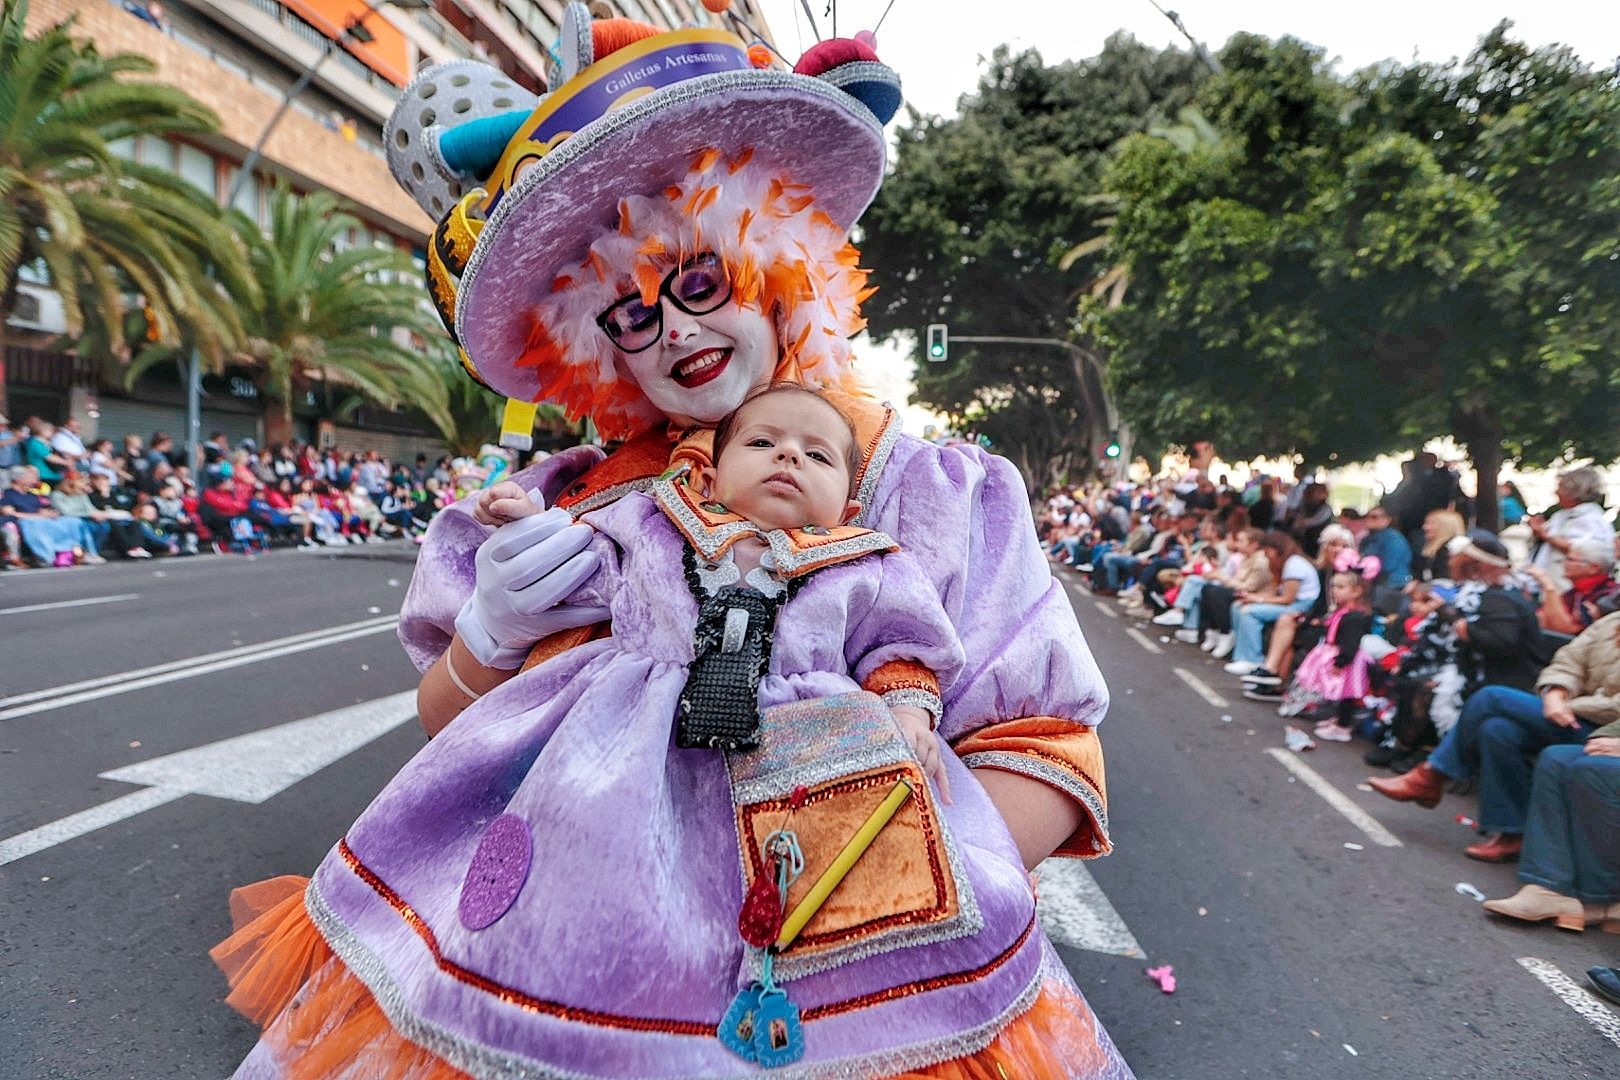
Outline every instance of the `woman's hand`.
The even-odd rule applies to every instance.
[[[1602,736],[1588,739],[1585,744],[1585,754],[1599,756],[1613,756],[1620,757],[1620,737],[1612,736]]]
[[[926,776],[934,782],[942,802],[947,804],[951,803],[949,783],[939,748],[939,741],[931,728],[930,718],[926,711],[915,706],[895,705],[891,710],[904,735],[911,746]]]
[[[588,525],[574,524],[570,515],[561,509],[551,509],[502,525],[481,545],[477,553],[475,588],[456,619],[457,634],[474,658],[484,666],[508,670],[520,667],[535,642],[553,633],[606,620],[609,612],[601,606],[558,606],[597,573],[600,563],[598,554],[586,550],[593,533]]]
[[[1568,694],[1561,690],[1554,689],[1548,691],[1543,698],[1543,708],[1545,719],[1558,726],[1573,729],[1579,726],[1579,721],[1568,705]]]

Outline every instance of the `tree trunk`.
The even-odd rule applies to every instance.
[[[1475,526],[1495,533],[1501,528],[1497,490],[1503,458],[1499,425],[1489,418],[1466,416],[1461,418],[1456,430],[1468,448],[1477,476],[1477,492],[1475,502]]]

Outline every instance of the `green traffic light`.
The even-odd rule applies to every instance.
[[[943,346],[936,343],[930,348],[931,355],[938,357],[944,355],[945,350]]]
[[[1109,458],[1116,458],[1120,456],[1121,448],[1117,442],[1111,442],[1105,449],[1105,455]]]

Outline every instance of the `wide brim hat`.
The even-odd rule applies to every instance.
[[[430,69],[407,87],[386,135],[397,178],[432,211],[447,206],[429,254],[431,290],[471,372],[486,385],[510,397],[533,401],[540,392],[535,371],[518,365],[533,332],[532,310],[551,290],[558,275],[584,258],[593,240],[618,225],[622,198],[659,192],[685,178],[695,158],[714,151],[727,158],[743,157],[800,185],[845,233],[873,201],[887,166],[883,125],[899,105],[898,79],[865,48],[822,49],[822,61],[796,71],[756,67],[760,52],[722,29],[687,29],[643,37],[598,58],[584,5],[572,4],[564,23],[562,82],[525,114],[480,115],[479,101],[455,100],[442,69]],[[436,138],[425,138],[410,117],[435,100]],[[479,78],[458,60],[460,84],[478,90]],[[425,163],[394,154],[395,148],[410,141]],[[445,127],[445,107],[470,117],[466,123]],[[434,173],[448,181],[435,187]]]

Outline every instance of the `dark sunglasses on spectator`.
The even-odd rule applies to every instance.
[[[697,316],[715,311],[731,298],[731,282],[721,259],[713,253],[704,253],[673,267],[664,279],[651,305],[644,303],[639,291],[621,298],[597,317],[598,324],[617,348],[626,353],[645,351],[657,342],[663,327],[662,299],[667,297],[676,308],[690,315]]]

